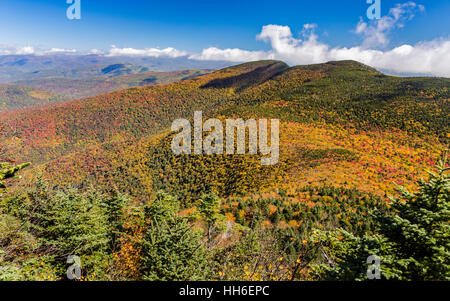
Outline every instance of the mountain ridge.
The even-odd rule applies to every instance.
[[[56,183],[78,185],[88,180],[118,187],[122,191],[140,199],[162,189],[181,195],[188,200],[195,199],[201,191],[215,191],[222,196],[258,192],[258,187],[270,190],[280,186],[291,189],[302,183],[321,184],[322,178],[334,185],[359,188],[381,195],[392,189],[388,182],[402,181],[410,185],[423,174],[417,171],[424,169],[448,143],[449,79],[405,78],[390,77],[362,64],[351,61],[290,67],[278,61],[264,61],[237,65],[184,81],[161,86],[138,87],[50,106],[0,114],[0,122],[6,126],[0,142],[10,145],[8,156],[14,155],[20,161],[34,161],[36,171],[41,170]],[[279,118],[281,123],[280,164],[265,169],[257,164],[259,156],[174,156],[170,149],[171,134],[168,130],[172,121],[179,118],[191,119],[195,110],[202,110],[205,117],[230,118]],[[211,180],[211,185],[203,180],[204,175]]]
[[[20,85],[14,84],[0,84],[0,111],[12,110],[21,109],[32,106],[42,106],[54,103],[62,102],[68,99],[58,94],[35,87],[28,87]]]
[[[134,87],[149,85],[167,84],[172,82],[185,80],[211,72],[211,70],[190,69],[170,72],[155,72],[157,71],[135,73],[106,77],[72,78],[51,78],[24,80],[17,81],[15,84],[32,87],[38,87],[56,94],[62,95],[70,100],[92,97],[93,96]]]

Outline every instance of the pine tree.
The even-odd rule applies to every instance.
[[[376,255],[381,259],[382,279],[417,280],[450,280],[450,181],[447,164],[447,152],[441,159],[437,166],[437,173],[429,172],[429,181],[422,180],[418,182],[419,188],[417,192],[413,193],[402,187],[399,187],[400,194],[399,198],[391,198],[391,210],[385,213],[380,211],[373,214],[377,221],[378,227],[375,234],[366,233],[361,237],[342,229],[334,231],[326,231],[316,230],[312,238],[321,247],[325,263],[315,265],[314,269],[320,277],[330,280],[366,280],[367,256]]]
[[[404,267],[403,277],[407,279],[420,280],[450,280],[450,179],[448,173],[449,168],[446,167],[447,152],[437,166],[437,173],[429,172],[430,176],[429,181],[419,181],[419,192],[412,193],[402,187],[398,187],[402,193],[399,199],[391,198],[394,214],[381,218],[382,228],[382,232],[394,245],[396,250],[397,264]]]
[[[110,228],[109,239],[109,244],[111,249],[115,250],[119,241],[120,235],[123,231],[122,227],[125,221],[125,217],[124,210],[125,206],[131,202],[129,200],[115,190],[112,191],[110,196],[105,197],[102,203],[106,210],[108,224]]]
[[[213,193],[204,195],[199,201],[199,205],[198,208],[201,214],[205,220],[207,224],[207,233],[208,241],[210,241],[212,237],[212,233],[218,221],[221,217],[220,212],[220,201],[218,196]]]
[[[142,272],[144,280],[157,281],[176,281],[199,280],[203,279],[203,271],[206,264],[206,252],[201,240],[201,234],[192,229],[186,217],[178,216],[179,205],[178,201],[170,195],[159,192],[153,202],[149,205],[145,206],[145,215],[147,230],[143,238],[142,245],[143,255],[143,268]]]

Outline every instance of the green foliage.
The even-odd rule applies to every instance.
[[[147,224],[147,228],[142,242],[143,258],[143,280],[163,280],[176,281],[199,280],[203,279],[205,271],[204,270],[206,263],[206,251],[201,241],[201,234],[197,231],[193,230],[188,222],[187,218],[178,215],[179,204],[176,199],[165,193],[159,192],[153,202],[149,205],[145,207],[145,216]]]
[[[0,281],[54,281],[59,280],[57,268],[56,270],[52,264],[53,260],[51,256],[36,256],[29,258],[25,258],[21,260],[17,260],[11,264],[9,261],[6,266],[2,254],[2,250],[0,250]]]
[[[219,213],[220,211],[220,201],[218,197],[218,196],[213,193],[212,193],[204,195],[199,201],[199,205],[198,208],[200,212],[209,225],[214,225],[220,217]]]
[[[20,218],[26,222],[26,229],[39,239],[43,253],[54,256],[55,265],[61,267],[62,271],[67,266],[65,261],[69,255],[76,255],[81,258],[83,267],[88,270],[104,267],[104,258],[109,242],[108,237],[110,233],[106,211],[102,203],[102,196],[93,190],[80,194],[77,190],[59,191],[50,191],[44,184],[39,183],[34,191],[28,193],[27,201],[20,213]]]
[[[216,228],[218,222],[224,219],[223,215],[220,214],[220,200],[218,196],[214,193],[210,193],[203,196],[199,201],[198,209],[203,218],[207,224],[207,235],[208,241],[211,241],[213,232]]]
[[[316,243],[320,249],[323,260],[314,264],[313,271],[316,280],[347,281],[362,281],[367,280],[367,273],[368,267],[367,260],[370,256],[375,255],[382,259],[382,277],[385,279],[398,279],[401,274],[401,270],[394,266],[395,261],[394,250],[391,244],[389,244],[386,238],[380,235],[369,235],[365,234],[358,236],[343,229],[331,231],[324,231],[315,229],[311,237],[312,241]]]
[[[40,106],[60,102],[67,100],[66,98],[57,94],[42,90],[42,87],[36,87],[34,88],[25,86],[8,84],[0,85],[0,112],[2,111],[20,109],[33,106]]]
[[[285,270],[280,270],[278,265],[281,264],[280,259],[284,255],[283,248],[280,244],[277,236],[271,231],[263,231],[259,229],[252,230],[246,229],[241,232],[238,240],[231,244],[218,248],[214,250],[210,266],[213,280],[232,281],[254,281],[267,280],[265,281],[278,280],[288,280]]]
[[[367,280],[367,258],[373,254],[381,257],[382,279],[423,280],[444,280],[448,278],[448,167],[441,161],[438,173],[432,174],[429,182],[421,181],[421,189],[416,193],[403,192],[399,200],[393,198],[390,210],[380,198],[357,190],[331,187],[305,187],[295,192],[282,191],[282,195],[271,198],[219,199],[215,194],[206,194],[198,201],[197,208],[208,230],[213,229],[223,220],[226,229],[218,235],[208,235],[194,229],[187,216],[180,216],[180,201],[160,191],[150,204],[131,208],[128,199],[114,192],[104,196],[91,188],[86,191],[50,189],[43,183],[37,183],[26,196],[3,199],[0,205],[0,268],[2,280],[56,280],[65,278],[67,256],[73,254],[81,256],[83,277],[93,280],[105,280],[127,271],[128,265],[110,266],[107,262],[118,254],[138,267],[141,273],[131,279],[156,280],[336,280]],[[129,245],[121,239],[129,237],[134,248],[128,250]]]
[[[381,129],[391,129],[395,128],[421,135],[428,134],[436,135],[444,142],[448,142],[447,134],[449,130],[448,116],[450,108],[449,96],[450,80],[445,78],[403,78],[384,75],[371,68],[354,61],[343,61],[305,66],[293,66],[259,85],[254,85],[240,93],[235,103],[222,114],[227,115],[235,113],[241,116],[245,114],[253,114],[277,117],[285,121],[289,120],[304,122],[324,122],[346,126],[351,125],[364,130],[376,128]],[[281,108],[273,105],[282,101],[285,105]]]
[[[60,256],[71,255],[83,255],[98,250],[104,250],[107,243],[107,235],[108,230],[105,210],[102,205],[102,199],[100,195],[94,191],[90,191],[86,193],[82,194],[75,190],[51,192],[42,184],[37,186],[36,190],[28,194],[28,200],[22,213],[24,219],[30,221],[28,226],[29,230],[42,240],[43,245],[50,250],[50,252]]]
[[[251,155],[221,155],[217,156],[203,155],[175,155],[170,146],[172,135],[164,137],[157,145],[146,149],[146,158],[149,158],[146,165],[152,174],[153,185],[154,191],[163,190],[180,197],[184,206],[188,206],[206,193],[214,193],[222,197],[234,195],[242,195],[256,193],[263,188],[274,184],[285,172],[287,164],[281,162],[274,166],[261,166],[260,155],[255,156]]]
[[[117,194],[111,196],[103,195],[91,188],[87,191],[81,191],[73,189],[62,190],[50,188],[42,181],[35,184],[33,188],[23,196],[16,196],[2,201],[0,208],[0,230],[3,229],[0,239],[0,249],[3,253],[1,266],[12,271],[18,268],[25,280],[38,280],[45,276],[52,280],[64,279],[68,265],[66,261],[69,255],[76,255],[80,257],[82,265],[82,274],[85,279],[107,280],[107,260],[111,257],[112,249],[116,246],[124,218],[122,212],[123,206],[128,203],[127,199]],[[44,269],[42,273],[30,274],[40,269]],[[38,266],[33,266],[33,260],[39,262]],[[30,272],[26,276],[27,268]]]
[[[428,181],[419,181],[419,191],[414,193],[400,187],[401,195],[398,199],[391,198],[393,214],[380,217],[380,222],[385,226],[381,228],[381,232],[389,241],[393,243],[395,248],[396,264],[403,267],[402,274],[402,279],[421,280],[450,280],[450,179],[446,165],[447,159],[445,154],[443,159],[439,162],[436,173],[430,172],[430,177]]]
[[[5,184],[5,180],[13,177],[21,170],[30,165],[31,165],[31,163],[27,163],[15,166],[12,166],[8,163],[0,163],[0,189],[2,188],[6,188]]]
[[[68,99],[80,99],[128,88],[149,85],[155,85],[166,84],[187,79],[206,74],[209,71],[203,70],[187,70],[168,72],[145,72],[137,66],[129,66],[131,69],[126,66],[117,68],[117,66],[111,65],[103,68],[106,76],[99,76],[99,74],[92,74],[87,78],[69,78],[55,77],[36,79],[21,80],[17,84],[43,89],[49,91],[55,94],[61,95]],[[72,76],[70,73],[66,76]]]
[[[377,223],[370,213],[376,209],[381,212],[385,212],[388,208],[380,197],[353,189],[338,188],[325,185],[321,187],[307,186],[297,190],[294,197],[252,198],[244,200],[236,198],[231,198],[224,202],[222,212],[227,215],[232,214],[238,224],[256,227],[264,220],[274,226],[279,225],[286,225],[297,229],[299,238],[309,240],[312,229],[317,228],[332,230],[340,227],[352,232],[361,234],[375,229]],[[240,220],[240,211],[244,212]],[[298,197],[302,201],[297,201]]]
[[[112,191],[110,196],[105,198],[103,201],[103,204],[107,218],[107,222],[109,226],[109,238],[110,248],[114,251],[118,246],[120,237],[122,232],[124,232],[123,225],[125,223],[126,217],[124,212],[124,208],[129,205],[130,200],[115,191]]]
[[[238,91],[241,91],[246,88],[260,84],[268,80],[275,75],[289,68],[289,67],[286,63],[279,61],[272,61],[261,61],[239,65],[227,69],[236,69],[243,68],[244,70],[248,68],[252,68],[253,69],[235,76],[231,76],[223,78],[219,78],[211,81],[201,87],[202,89],[209,88],[232,88]]]
[[[443,159],[437,166],[437,173],[431,173],[428,181],[419,181],[419,191],[412,193],[401,187],[399,189],[401,193],[399,199],[391,198],[391,210],[385,213],[375,212],[374,216],[378,223],[376,234],[369,232],[359,236],[341,229],[329,232],[317,230],[313,238],[320,244],[327,259],[327,263],[316,266],[316,272],[327,279],[354,280],[365,280],[366,262],[368,256],[375,255],[380,257],[382,275],[384,279],[415,280],[450,280],[450,180],[446,163],[446,154]]]
[[[414,194],[404,190],[398,200],[392,200],[390,210],[382,196],[387,184],[379,185],[372,177],[404,180],[410,185],[417,174],[414,168],[431,162],[431,155],[448,139],[449,79],[403,78],[389,77],[361,64],[349,61],[288,68],[283,63],[270,61],[239,65],[197,78],[169,85],[135,88],[59,105],[0,114],[0,145],[8,145],[5,157],[18,153],[21,161],[35,159],[36,165],[57,187],[49,188],[39,182],[28,191],[17,189],[17,196],[0,199],[0,271],[2,279],[17,280],[64,279],[67,256],[73,254],[81,256],[83,277],[93,280],[117,279],[176,280],[365,280],[368,255],[378,255],[382,261],[382,274],[385,279],[443,280],[449,278],[448,177],[444,162],[428,182],[419,182],[420,190]],[[168,126],[176,118],[191,117],[195,109],[219,118],[279,118],[284,121],[279,165],[263,168],[258,156],[192,156],[174,155],[170,148],[171,134],[167,133]],[[0,169],[0,182],[15,175],[20,167],[3,164]],[[135,207],[115,190],[132,195]],[[347,171],[349,176],[361,176],[361,181],[346,181]],[[152,202],[148,202],[159,189],[171,194],[158,193]],[[305,141],[295,139],[312,131]],[[148,84],[156,80],[152,76],[143,80]],[[336,169],[336,176],[322,169]],[[90,180],[96,184],[96,190],[88,186]],[[378,195],[370,195],[371,184]],[[305,177],[294,183],[304,170]],[[379,146],[390,143],[389,149]]]

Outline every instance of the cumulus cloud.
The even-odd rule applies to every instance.
[[[291,64],[307,64],[322,63],[334,60],[355,60],[381,70],[396,73],[410,73],[450,77],[450,38],[446,37],[431,41],[424,41],[414,44],[406,44],[388,48],[390,43],[389,34],[394,30],[402,27],[418,13],[425,10],[424,6],[411,2],[407,2],[391,8],[388,14],[380,19],[366,22],[361,19],[352,32],[362,37],[360,45],[352,47],[332,47],[320,41],[315,31],[317,24],[305,24],[301,30],[298,37],[293,34],[290,27],[274,24],[263,26],[256,39],[269,44],[271,49],[266,51],[259,50],[255,51],[236,48],[221,49],[216,47],[209,47],[195,54],[169,47],[164,49],[154,48],[137,49],[133,48],[119,48],[113,45],[108,51],[93,49],[88,53],[109,56],[131,56],[166,57],[171,58],[184,57],[197,60],[214,60],[219,61],[242,62],[270,59],[279,59]],[[47,51],[37,50],[30,46],[22,47],[0,46],[0,54],[29,54],[72,53],[76,50],[53,48]]]
[[[77,53],[77,50],[73,49],[52,48],[47,50],[42,50],[44,49],[37,48],[30,46],[21,47],[8,45],[9,46],[0,46],[0,55],[37,55],[62,54],[72,54]]]
[[[162,57],[176,58],[179,57],[186,56],[188,53],[184,51],[178,50],[174,48],[170,47],[164,49],[152,48],[141,49],[127,48],[119,48],[113,45],[107,54],[107,56],[140,56],[157,57],[155,58]]]
[[[328,56],[328,60],[341,60],[350,59],[358,61],[379,69],[399,73],[406,73],[429,74],[439,76],[450,77],[450,40],[441,39],[433,41],[423,42],[413,45],[405,44],[387,51],[364,49],[360,47],[346,48],[334,48],[329,51]]]
[[[25,46],[27,47],[18,48],[15,53],[16,54],[20,55],[21,54],[34,54],[35,52],[35,51],[34,47],[29,46]]]
[[[261,32],[257,37],[257,39],[270,43],[272,50],[268,53],[270,57],[287,61],[292,63],[299,64],[317,63],[326,60],[326,55],[328,48],[328,46],[318,41],[318,37],[314,32],[315,27],[310,24],[305,24],[302,31],[305,40],[294,38],[290,28],[288,26],[272,25],[267,25],[263,27]]]
[[[51,50],[46,50],[42,52],[45,54],[50,54],[65,53],[67,54],[71,53],[75,53],[78,51],[74,49],[70,49],[54,48],[49,49]]]
[[[381,49],[375,46],[385,46],[389,44],[388,34],[392,30],[403,26],[404,22],[413,18],[416,12],[423,11],[424,7],[411,2],[398,5],[390,10],[389,15],[372,23],[367,23],[360,21],[356,28],[355,33],[362,35],[363,39],[361,45],[353,47],[332,47],[320,41],[314,31],[316,24],[305,24],[301,31],[301,38],[295,38],[289,26],[273,25],[267,25],[263,27],[261,33],[257,35],[258,39],[270,44],[272,50],[266,51],[249,51],[238,49],[226,49],[222,50],[214,47],[203,50],[202,54],[190,56],[193,58],[208,60],[227,60],[235,62],[242,62],[251,60],[270,59],[276,59],[285,61],[291,64],[307,64],[322,63],[335,60],[355,60],[381,70],[398,73],[405,73],[428,74],[438,76],[450,77],[450,40],[446,38],[420,42],[413,45],[405,44],[389,49]]]
[[[275,58],[272,55],[263,51],[252,51],[242,50],[237,48],[229,49],[231,48],[225,49],[219,49],[215,47],[210,47],[205,49],[199,54],[194,54],[189,56],[190,59],[203,60],[221,60],[233,62],[253,61],[266,59],[271,58]]]
[[[0,45],[0,55],[20,55],[35,54],[36,51],[34,47],[30,46],[20,47],[8,45]]]
[[[105,54],[104,51],[97,49],[91,49],[88,53],[88,54],[92,54],[99,55]]]

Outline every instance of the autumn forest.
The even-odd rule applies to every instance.
[[[447,151],[450,140],[450,78],[389,76],[355,61],[334,61],[322,64],[290,66],[281,61],[267,60],[242,64],[218,70],[189,70],[169,72],[140,72],[108,78],[43,80],[31,79],[11,85],[0,85],[0,135],[0,280],[31,281],[67,280],[70,255],[80,261],[72,276],[81,281],[156,281],[213,280],[268,281],[368,280],[368,257],[375,256],[381,260],[381,280],[450,280],[450,184]],[[225,123],[225,119],[279,119],[279,159],[276,165],[261,165],[262,153],[238,155],[174,154],[170,144],[176,132],[171,131],[172,121],[181,118],[192,120],[195,111],[203,111],[203,119],[216,118]]]

